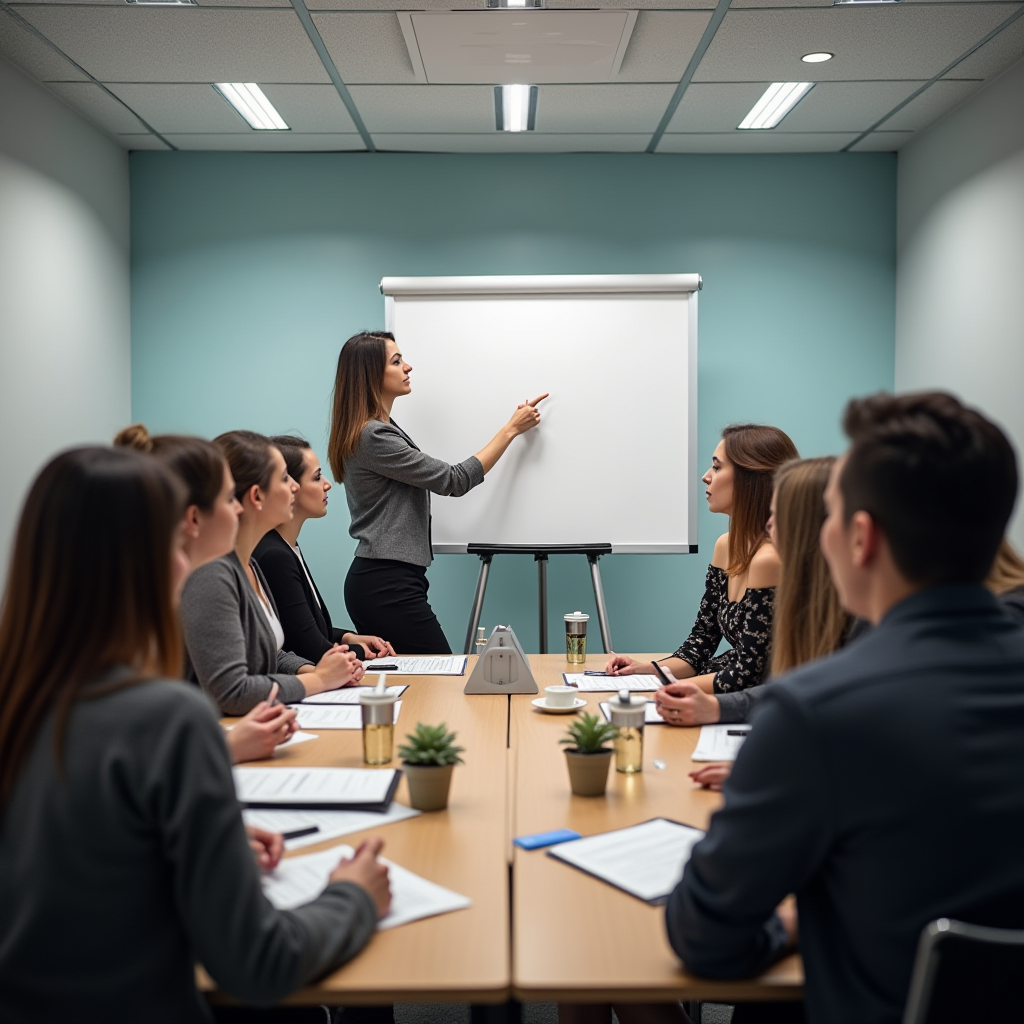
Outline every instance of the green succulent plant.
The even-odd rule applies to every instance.
[[[600,717],[594,714],[584,713],[570,724],[567,730],[567,736],[560,740],[561,744],[575,746],[578,752],[586,754],[601,752],[606,749],[604,744],[614,740],[618,731],[617,727],[608,722],[602,721]]]
[[[464,763],[460,755],[465,749],[454,745],[456,733],[448,731],[445,723],[435,726],[418,723],[414,733],[406,736],[407,743],[398,747],[399,756],[408,764],[445,766]]]

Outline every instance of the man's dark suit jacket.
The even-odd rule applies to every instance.
[[[355,631],[333,627],[328,609],[314,584],[310,588],[311,572],[308,581],[302,566],[287,542],[276,530],[270,530],[255,548],[254,556],[266,578],[275,601],[285,635],[284,648],[316,664],[335,643],[341,643],[343,634]],[[362,660],[366,653],[360,645],[354,644],[349,647]]]
[[[878,627],[845,651],[801,668],[769,686],[724,791],[725,802],[694,852],[666,909],[670,942],[690,970],[710,977],[731,978],[757,973],[785,952],[785,935],[774,909],[789,892],[797,894],[801,951],[806,971],[805,1002],[811,1024],[897,1024],[901,1020],[918,937],[927,922],[945,916],[1006,927],[1024,928],[1024,630],[982,586],[943,586],[918,592],[891,609]]]

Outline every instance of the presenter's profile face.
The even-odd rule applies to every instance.
[[[328,493],[332,485],[323,473],[317,455],[310,449],[305,449],[303,456],[304,469],[296,499],[296,512],[303,514],[307,518],[320,518],[327,514]]]
[[[263,503],[263,510],[267,520],[279,525],[292,519],[296,495],[300,486],[294,482],[288,473],[284,458],[279,449],[274,446],[271,450],[272,470],[271,477]]]
[[[387,350],[382,389],[385,396],[394,397],[405,395],[411,392],[411,386],[410,375],[412,368],[403,358],[398,346],[394,341],[388,340],[386,344]]]
[[[733,506],[733,466],[726,456],[724,441],[720,441],[712,456],[712,465],[702,478],[706,489],[705,494],[710,512],[730,514]]]

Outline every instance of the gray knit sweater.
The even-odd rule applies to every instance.
[[[243,715],[268,696],[274,682],[280,685],[279,700],[284,704],[303,700],[307,692],[296,674],[308,661],[290,652],[279,651],[267,616],[235,552],[198,567],[187,579],[181,598],[180,613],[186,648],[185,678],[199,683],[224,715]],[[276,605],[264,576],[253,559],[251,565],[276,612]]]
[[[397,424],[371,420],[364,426],[357,450],[344,461],[344,483],[351,519],[350,534],[359,541],[355,554],[359,557],[402,561],[425,567],[432,562],[430,532],[430,493],[460,497],[485,480],[482,464],[474,455],[459,464],[451,465],[423,453]]]

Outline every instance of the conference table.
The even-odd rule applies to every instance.
[[[695,786],[688,777],[699,730],[656,725],[645,728],[644,771],[630,776],[611,770],[605,798],[572,796],[560,740],[573,716],[544,713],[531,704],[536,695],[464,695],[462,691],[476,658],[470,655],[465,676],[388,676],[389,684],[408,683],[395,732],[396,744],[419,722],[444,723],[457,733],[465,763],[454,770],[449,807],[285,854],[295,856],[379,834],[385,841],[384,856],[421,876],[471,898],[473,906],[377,933],[360,956],[286,1002],[359,1005],[401,1002],[464,1002],[481,1005],[520,1001],[624,1002],[709,1000],[722,1002],[799,999],[803,988],[800,957],[789,956],[758,977],[739,981],[712,981],[687,973],[667,943],[662,908],[654,907],[546,855],[546,850],[526,851],[512,844],[512,837],[566,827],[588,835],[664,817],[704,829],[721,795]],[[317,740],[289,746],[259,765],[362,767],[361,733],[356,730],[320,730]],[[539,689],[562,682],[562,671],[581,671],[559,655],[527,655]],[[592,713],[610,693],[583,693]],[[603,669],[605,654],[589,655],[587,666]],[[409,803],[404,779],[395,799]]]

